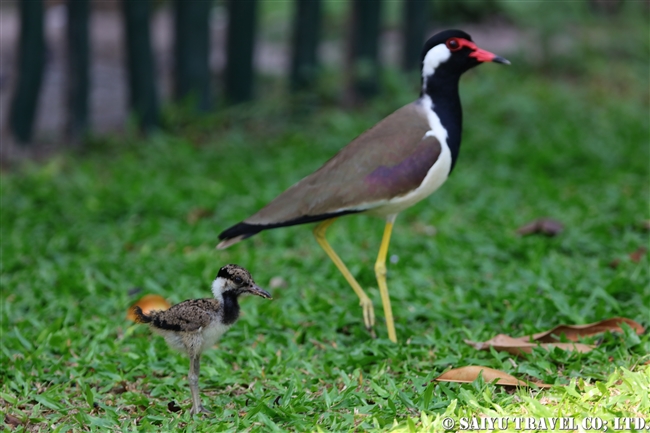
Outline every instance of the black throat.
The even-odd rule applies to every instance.
[[[240,311],[240,307],[238,301],[238,295],[232,291],[226,291],[223,295],[223,323],[226,325],[231,325],[238,319]]]
[[[447,144],[451,152],[452,161],[450,174],[456,163],[459,153],[461,140],[462,124],[462,110],[459,92],[459,84],[460,74],[453,71],[448,71],[443,68],[437,68],[434,74],[426,78],[426,85],[421,96],[427,95],[431,98],[432,104],[431,108],[439,118],[442,125],[447,130]]]

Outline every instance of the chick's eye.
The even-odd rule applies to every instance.
[[[241,277],[238,276],[233,279],[233,281],[237,284],[241,284],[243,281]]]
[[[447,40],[446,44],[447,48],[451,50],[452,51],[456,51],[460,49],[461,47],[459,42],[456,38],[452,38],[448,40]]]

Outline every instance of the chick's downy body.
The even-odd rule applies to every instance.
[[[140,308],[136,306],[134,311],[138,322],[148,324],[153,332],[164,337],[169,346],[187,354],[190,358],[190,368],[188,379],[192,394],[193,402],[191,413],[208,412],[201,404],[198,388],[198,379],[200,367],[200,357],[202,352],[213,346],[230,327],[235,323],[239,316],[240,308],[238,301],[238,297],[243,294],[253,294],[270,300],[271,295],[256,285],[248,271],[238,265],[227,265],[222,267],[212,285],[213,298],[187,300],[162,311],[152,311],[145,315]]]

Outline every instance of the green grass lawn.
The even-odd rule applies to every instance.
[[[1,173],[1,246],[2,328],[0,376],[3,411],[25,423],[13,431],[381,431],[439,431],[446,416],[554,416],[649,417],[650,337],[629,331],[590,338],[600,346],[588,354],[538,350],[525,357],[474,349],[463,340],[484,341],[497,334],[528,335],[562,324],[582,324],[622,315],[650,327],[650,263],[647,255],[635,263],[628,254],[648,245],[649,148],[647,60],[625,57],[592,69],[534,68],[514,59],[510,69],[487,64],[468,74],[462,81],[465,120],[462,153],[453,175],[440,191],[398,217],[391,245],[388,281],[400,343],[388,342],[373,269],[384,222],[360,215],[341,219],[328,231],[330,241],[375,302],[378,339],[372,340],[364,329],[357,298],[315,242],[308,225],[266,232],[221,252],[215,249],[219,232],[246,217],[321,164],[364,129],[414,97],[415,85],[393,73],[386,78],[391,90],[362,110],[345,110],[328,104],[303,111],[271,100],[197,119],[178,112],[168,114],[166,132],[144,139],[132,136],[96,140],[83,154],[66,154]],[[214,415],[189,416],[188,361],[145,328],[125,320],[127,307],[145,293],[159,294],[174,302],[209,295],[210,284],[220,266],[233,262],[247,267],[259,284],[272,292],[274,300],[243,299],[242,316],[214,350],[204,353],[200,383],[204,404]],[[523,379],[536,379],[557,385],[548,390],[528,389],[510,390],[481,381],[466,385],[431,382],[448,368],[475,365],[497,368]],[[566,229],[556,237],[516,235],[516,228],[540,216],[562,221]],[[286,284],[270,289],[272,278],[280,277]],[[172,401],[184,409],[176,413],[167,408]]]

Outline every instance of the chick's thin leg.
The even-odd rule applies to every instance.
[[[190,367],[188,377],[189,386],[191,391],[192,399],[192,407],[190,411],[192,415],[200,413],[210,413],[202,405],[199,390],[198,384],[198,380],[200,372],[200,354],[196,354],[190,358]]]

